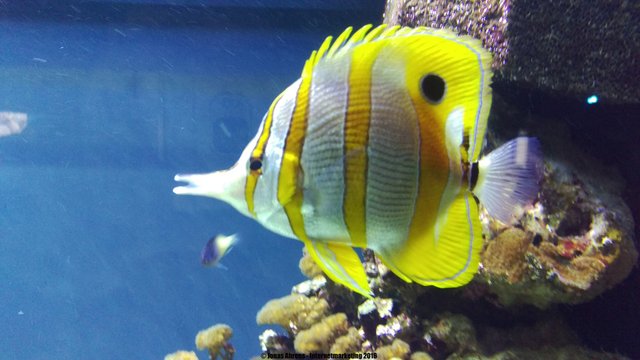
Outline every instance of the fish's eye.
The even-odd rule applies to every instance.
[[[445,82],[443,78],[435,74],[428,74],[422,78],[420,82],[420,86],[422,94],[428,102],[435,104],[440,103],[444,97],[446,86]]]
[[[250,159],[249,167],[251,171],[257,171],[261,170],[262,166],[262,160],[258,158],[252,158],[254,159]]]

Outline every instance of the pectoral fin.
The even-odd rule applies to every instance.
[[[371,291],[368,284],[366,275],[361,261],[356,251],[349,246],[335,243],[320,243],[312,241],[305,241],[305,245],[308,252],[322,269],[326,275],[334,281],[368,298],[372,297]]]

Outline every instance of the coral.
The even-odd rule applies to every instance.
[[[396,338],[404,335],[404,333],[409,333],[413,331],[414,326],[413,321],[409,315],[401,313],[396,316],[390,318],[383,324],[378,325],[375,330],[376,330],[375,334],[376,344],[387,344],[391,342]]]
[[[194,351],[187,351],[181,350],[165,356],[164,360],[198,360],[198,358]]]
[[[581,341],[558,313],[550,310],[514,309],[507,311],[478,300],[469,301],[466,289],[443,290],[405,283],[386,270],[369,254],[365,254],[366,266],[377,268],[367,274],[378,274],[372,281],[376,293],[395,294],[393,298],[377,298],[364,300],[360,297],[344,297],[343,287],[331,286],[330,280],[317,291],[318,296],[323,296],[323,314],[334,314],[323,317],[314,315],[315,323],[307,329],[282,335],[268,329],[259,337],[263,351],[273,354],[327,352],[338,354],[345,353],[376,353],[379,359],[408,359],[412,360],[447,359],[515,359],[556,358],[569,355],[573,353],[593,359],[624,359],[607,353],[590,351],[579,346]],[[302,302],[320,302],[317,298],[312,299],[295,294],[276,301],[290,308],[298,308]],[[517,240],[507,240],[506,248],[522,249],[520,233],[514,232],[512,236]],[[517,321],[521,317],[529,320]]]
[[[317,275],[322,275],[323,273],[322,269],[318,266],[310,255],[304,250],[301,258],[299,262],[299,267],[303,275],[310,279],[314,279]]]
[[[358,313],[360,318],[375,312],[376,315],[381,318],[386,318],[392,316],[393,304],[393,299],[383,298],[367,299],[365,302],[358,306]]]
[[[233,334],[232,328],[225,324],[217,324],[207,329],[199,331],[195,340],[196,347],[200,350],[208,350],[211,359],[218,359],[229,360],[233,358],[235,351],[232,345],[228,342]]]
[[[319,275],[294,287],[294,294],[278,300],[279,320],[288,331],[285,335],[268,330],[260,337],[263,349],[272,353],[302,352],[377,353],[380,359],[518,359],[563,358],[620,359],[624,357],[587,349],[554,304],[563,304],[561,310],[579,308],[565,304],[586,302],[620,282],[629,272],[637,258],[633,235],[633,219],[620,194],[623,187],[615,172],[573,145],[567,132],[558,127],[557,121],[532,118],[541,128],[531,128],[531,134],[542,140],[545,156],[544,177],[537,202],[521,211],[509,226],[497,221],[481,210],[484,245],[479,273],[469,285],[455,289],[441,289],[404,282],[387,269],[371,250],[363,250],[364,267],[375,299],[365,299]],[[498,146],[498,139],[513,137],[503,129],[513,129],[516,124],[491,130],[488,137],[489,148]],[[505,125],[504,106],[498,98],[496,115],[499,125]],[[306,322],[308,329],[300,331],[298,313],[313,314]],[[510,114],[509,119],[524,118],[522,114]],[[313,311],[317,305],[322,311]]]
[[[378,332],[384,333],[393,331],[393,326],[389,329],[384,328],[387,322],[387,319],[392,316],[393,300],[382,298],[367,299],[365,302],[358,306],[358,318],[363,329],[364,334],[369,341],[375,343],[378,336]],[[380,325],[381,329],[377,329]]]
[[[488,243],[484,251],[483,258],[483,266],[490,269],[493,274],[503,277],[507,283],[512,284],[516,283],[522,279],[526,270],[526,261],[524,261],[527,250],[532,241],[532,236],[520,229],[516,228],[509,228],[496,236],[495,240]]]
[[[405,359],[410,352],[410,346],[405,342],[396,338],[391,345],[383,346],[378,348],[377,351],[378,359],[382,360],[401,359]]]
[[[412,354],[411,355],[410,360],[433,360],[433,358],[428,354],[424,352],[416,352]]]
[[[347,334],[349,327],[349,323],[345,314],[343,313],[336,313],[325,318],[320,322],[307,329],[300,332],[296,337],[294,343],[294,347],[296,351],[304,353],[315,352],[328,352],[331,346],[337,338]]]
[[[330,349],[330,353],[349,353],[353,352],[360,351],[363,340],[358,330],[354,327],[350,327],[345,335],[338,337],[333,344]]]
[[[329,306],[326,300],[315,297],[309,297],[299,294],[292,294],[279,299],[269,301],[258,313],[256,319],[258,325],[271,324],[278,324],[292,333],[296,333],[309,328],[327,315]]]
[[[628,102],[637,104],[640,100],[640,89],[635,82],[640,76],[640,70],[636,56],[640,51],[640,25],[635,19],[640,18],[640,6],[632,2],[621,0],[594,3],[587,0],[534,1],[516,0],[388,0],[384,20],[386,24],[411,26],[422,25],[438,28],[450,28],[462,34],[467,34],[482,40],[485,47],[494,53],[494,67],[497,71],[495,80],[521,83],[553,93],[561,93],[581,99],[596,93],[610,102]]]
[[[233,334],[232,328],[225,324],[217,324],[204,330],[199,331],[196,336],[195,343],[199,350],[207,350],[211,360],[233,360],[235,349],[229,342],[229,341]],[[198,358],[193,351],[190,352],[181,350],[167,355],[164,360],[198,360]]]

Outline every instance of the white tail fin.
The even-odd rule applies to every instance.
[[[510,223],[513,219],[513,215],[516,210],[532,202],[538,193],[538,184],[542,175],[543,168],[540,144],[536,138],[519,137],[504,144],[480,160],[478,164],[478,180],[473,191],[491,216],[505,223]]]

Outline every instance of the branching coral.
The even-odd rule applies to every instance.
[[[315,297],[309,297],[298,294],[294,294],[269,301],[258,313],[256,318],[258,325],[271,324],[278,324],[292,333],[297,333],[298,331],[308,329],[328,314],[329,306],[326,300]]]
[[[324,318],[321,322],[314,325],[310,328],[299,333],[295,339],[294,344],[295,351],[306,353],[313,352],[328,352],[331,346],[337,338],[344,335],[348,332],[349,326],[346,315],[343,313],[337,313]]]
[[[330,353],[349,353],[353,352],[360,351],[363,340],[358,330],[354,327],[350,327],[345,335],[338,337],[333,344],[330,349]]]
[[[405,342],[396,338],[391,345],[384,346],[377,349],[377,353],[378,359],[383,360],[401,359],[405,359],[410,352],[410,346]]]
[[[299,262],[299,267],[303,275],[304,275],[310,279],[312,279],[316,276],[324,274],[321,269],[315,262],[311,256],[305,250]]]
[[[217,324],[207,329],[201,330],[197,335],[195,341],[196,345],[199,350],[208,350],[211,359],[232,360],[235,350],[232,345],[228,342],[233,334],[232,328],[225,324]]]
[[[207,350],[211,360],[232,360],[235,353],[235,349],[229,342],[229,341],[233,334],[232,328],[225,324],[217,324],[207,329],[199,331],[194,342],[199,350]],[[198,358],[194,352],[192,352],[181,350],[165,356],[165,360],[198,360]]]

